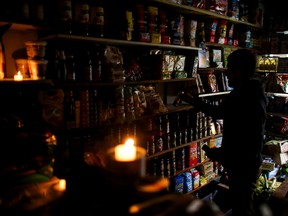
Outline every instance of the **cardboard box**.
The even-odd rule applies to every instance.
[[[211,148],[215,148],[217,143],[217,139],[218,138],[214,137],[210,139],[209,142],[209,147]]]
[[[222,136],[220,136],[216,138],[217,142],[216,140],[216,148],[217,148],[221,147],[222,143]]]
[[[198,162],[197,147],[197,142],[192,142],[190,146],[189,147],[189,167],[191,167],[196,166]]]
[[[267,154],[281,153],[288,152],[288,140],[271,140],[267,142],[266,142],[264,146],[264,150],[266,153]]]
[[[206,162],[202,164],[199,166],[199,170],[200,174],[205,176],[212,172],[213,172],[213,162],[211,161],[207,162]]]
[[[275,163],[270,161],[263,161],[261,167],[262,170],[270,171],[275,169]]]
[[[273,155],[273,159],[277,165],[282,165],[287,163],[288,159],[288,153],[284,152],[286,153],[276,153]]]
[[[198,148],[198,163],[201,163],[207,159],[207,157],[204,150],[202,149],[203,145],[208,145],[208,141],[204,141],[203,140],[199,141],[197,145],[198,146],[197,150]]]

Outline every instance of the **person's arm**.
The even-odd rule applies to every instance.
[[[192,105],[196,111],[200,111],[216,119],[220,119],[223,118],[223,98],[221,102],[218,102],[221,100],[215,100],[214,96],[213,98],[205,97],[207,98],[196,96],[198,95],[192,96],[190,94],[189,98],[188,96],[184,94],[182,97],[183,97],[183,101],[184,101]]]
[[[220,148],[211,148],[206,145],[203,145],[202,150],[204,150],[204,151],[206,155],[210,160],[219,162],[219,163],[225,167],[225,162],[223,154],[223,150],[220,146]]]

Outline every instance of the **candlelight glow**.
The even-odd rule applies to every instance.
[[[126,144],[121,144],[116,146],[115,149],[115,160],[118,161],[135,161],[136,159],[136,147],[134,145],[134,141],[133,139],[129,139],[124,143]]]
[[[62,190],[66,190],[66,180],[64,179],[60,179],[59,182],[59,188]]]
[[[66,180],[64,179],[59,179],[59,180],[58,184],[55,185],[55,189],[59,191],[63,191],[62,192],[66,191]]]
[[[4,72],[2,71],[0,71],[0,79],[4,79]]]
[[[19,81],[23,80],[23,77],[21,73],[20,72],[19,70],[18,72],[15,76],[14,74],[14,79],[15,81]]]

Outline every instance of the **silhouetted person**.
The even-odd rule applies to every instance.
[[[206,154],[211,160],[216,161],[223,165],[227,171],[231,204],[233,216],[250,216],[255,215],[253,207],[254,191],[257,180],[261,173],[260,167],[262,162],[262,158],[261,153],[264,141],[264,129],[266,121],[266,108],[268,100],[265,95],[264,88],[261,80],[255,78],[256,62],[256,57],[254,53],[247,49],[239,49],[228,55],[228,62],[226,74],[228,79],[228,83],[233,89],[225,98],[219,106],[214,106],[204,103],[200,98],[193,103],[196,109],[218,118],[223,119],[223,136],[222,143],[220,148],[213,148],[206,150]]]

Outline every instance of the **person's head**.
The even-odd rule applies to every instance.
[[[248,49],[237,49],[237,50],[233,52],[228,56],[227,63],[227,69],[226,73],[228,80],[229,85],[230,87],[234,87],[236,86],[243,81],[248,80],[252,77],[254,76],[256,68],[256,56],[254,52]]]

